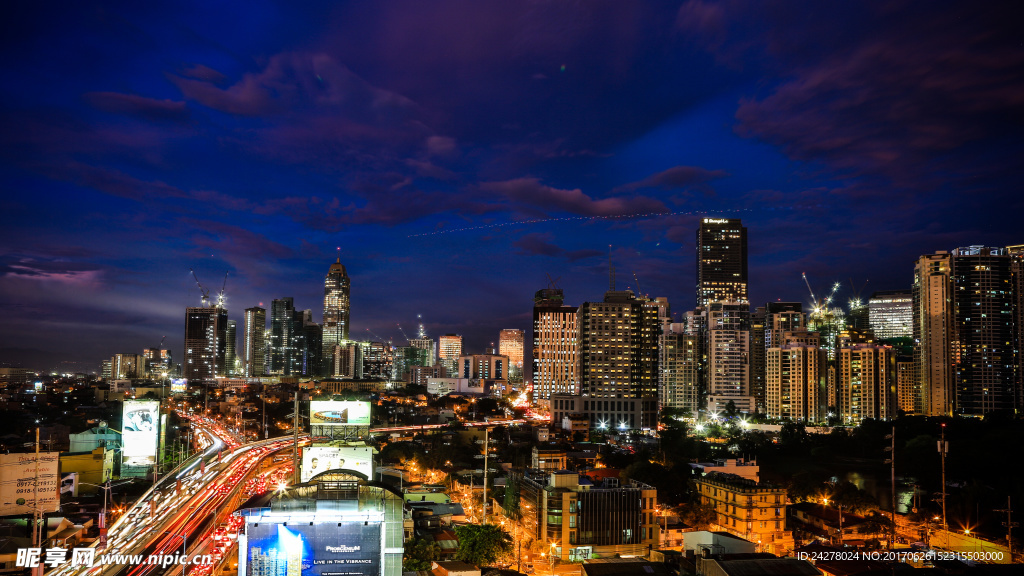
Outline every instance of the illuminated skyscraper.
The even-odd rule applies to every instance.
[[[537,291],[534,298],[533,321],[532,371],[534,400],[548,401],[552,394],[564,394],[575,395],[579,394],[579,337],[577,307],[564,305],[563,290],[556,288],[548,288]]]
[[[502,329],[499,335],[499,354],[508,356],[511,364],[520,370],[523,368],[524,354],[524,334],[522,330],[518,329]]]
[[[871,344],[856,344],[852,346],[840,348],[838,367],[838,397],[840,413],[848,424],[856,424],[867,418],[883,420],[891,419],[896,415],[897,401],[896,359],[894,350],[890,347]]]
[[[704,306],[713,302],[748,302],[748,287],[747,229],[741,225],[741,219],[704,218],[697,232],[697,306]]]
[[[593,428],[640,429],[653,429],[656,425],[659,375],[658,370],[658,343],[661,332],[659,312],[663,303],[636,297],[631,290],[606,292],[603,302],[586,302],[579,309],[580,351],[580,392],[583,397],[584,412],[589,414]]]
[[[953,361],[950,348],[953,337],[952,308],[951,257],[948,252],[941,251],[933,254],[920,257],[915,265],[913,291],[913,336],[916,343],[915,352],[915,370],[918,382],[914,413],[919,415],[938,416],[953,415]]]
[[[260,376],[264,374],[265,370],[266,340],[266,310],[261,307],[253,307],[245,310],[244,325],[244,376],[249,377]]]
[[[1011,269],[1013,281],[1014,301],[1014,311],[1016,366],[1015,388],[1017,393],[1017,409],[1021,410],[1024,406],[1024,244],[1007,247],[1007,252],[1011,258]]]
[[[804,344],[786,344],[776,347],[767,348],[766,353],[765,399],[767,415],[773,418],[781,418],[809,422],[816,422],[822,419],[825,406],[825,384],[822,372],[825,365],[824,352],[817,347]]]
[[[725,410],[731,401],[740,412],[751,413],[755,411],[755,401],[750,389],[751,365],[751,338],[749,306],[745,303],[733,302],[713,302],[707,306],[706,338],[708,402],[708,410],[714,413],[719,413]]]
[[[457,359],[462,355],[463,345],[463,339],[461,335],[455,334],[446,334],[439,337],[439,354],[441,363],[450,374],[454,374],[456,369]]]
[[[687,323],[671,323],[663,325],[659,345],[659,400],[662,407],[676,408],[695,416],[702,409],[701,398],[703,371],[703,350],[701,330],[690,330]]]
[[[224,374],[228,376],[232,376],[236,375],[237,340],[237,321],[233,320],[228,320],[225,335],[226,340],[225,345],[225,370]]]
[[[183,376],[190,380],[208,380],[224,374],[228,313],[226,309],[219,307],[188,307],[186,311],[185,340],[184,346],[185,352]]]
[[[957,354],[954,373],[956,393],[955,410],[957,414],[980,416],[995,411],[1012,411],[1018,407],[1019,392],[1015,382],[1016,355],[1014,345],[1014,297],[1011,256],[1005,248],[971,246],[955,249],[952,254],[953,324]]]
[[[323,327],[322,349],[324,360],[329,359],[334,347],[349,339],[350,317],[350,281],[345,268],[340,262],[340,256],[337,261],[331,265],[324,282]]]
[[[906,337],[913,337],[913,292],[900,290],[898,291],[885,291],[875,292],[868,301],[870,327],[873,331],[876,338],[882,340]]]

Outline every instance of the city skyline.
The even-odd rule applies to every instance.
[[[803,271],[819,294],[839,281],[841,302],[866,283],[861,298],[883,290],[910,291],[918,258],[971,245],[1002,247],[1024,243],[1021,224],[1019,107],[1024,85],[1017,71],[1024,58],[1005,5],[970,7],[954,2],[859,6],[709,4],[691,1],[632,5],[437,4],[326,4],[301,11],[286,5],[248,6],[240,24],[236,7],[73,6],[55,15],[41,6],[17,5],[0,59],[0,181],[6,206],[0,219],[0,301],[4,302],[0,363],[54,370],[63,359],[81,363],[76,370],[97,370],[100,359],[154,347],[164,336],[176,362],[184,360],[182,312],[201,303],[190,269],[215,293],[227,271],[226,306],[241,330],[244,310],[289,297],[320,320],[325,268],[339,256],[351,279],[351,339],[403,339],[395,324],[412,334],[421,322],[431,337],[461,333],[466,351],[479,352],[507,328],[530,330],[534,293],[555,278],[569,305],[600,301],[607,285],[609,252],[620,286],[668,299],[677,315],[693,305],[695,233],[702,217],[741,219],[748,232],[750,308],[775,300],[809,303]]]

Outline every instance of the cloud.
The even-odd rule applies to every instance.
[[[584,249],[568,251],[552,242],[553,235],[549,233],[527,233],[512,243],[518,250],[518,254],[526,256],[540,256],[563,257],[572,262],[603,255],[602,250],[590,249]]]
[[[486,193],[497,194],[511,201],[546,213],[550,211],[562,211],[584,216],[614,216],[667,211],[666,207],[658,200],[642,196],[618,197],[595,199],[585,194],[579,189],[566,190],[543,185],[535,178],[519,178],[505,181],[484,183],[479,186],[480,190]]]
[[[69,181],[81,186],[95,189],[114,196],[140,201],[149,199],[184,198],[189,196],[185,191],[161,181],[145,181],[115,170],[74,162],[61,166],[48,167],[46,171],[49,176],[55,179]]]
[[[80,263],[57,259],[46,259],[30,256],[8,254],[0,257],[0,276],[11,278],[18,278],[46,282],[55,282],[66,284],[84,286],[97,286],[101,281],[101,272],[99,268],[91,264]]]
[[[188,121],[190,114],[184,101],[159,100],[136,95],[111,92],[90,92],[83,96],[86,101],[95,108],[103,111],[139,117],[151,121],[172,121],[177,122]]]
[[[681,189],[703,184],[713,180],[725,177],[729,174],[722,170],[708,170],[700,167],[680,165],[652,175],[642,180],[624,185],[619,189],[626,190],[632,190],[655,187],[666,189]]]

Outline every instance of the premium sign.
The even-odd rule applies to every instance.
[[[306,482],[319,473],[332,469],[346,469],[361,472],[369,479],[373,480],[373,448],[366,446],[312,446],[304,449],[303,453],[300,480]]]
[[[123,462],[132,466],[145,466],[155,464],[158,444],[159,412],[159,401],[126,400],[123,404],[122,423],[122,436]]]
[[[371,422],[370,415],[370,402],[358,401],[310,401],[310,421],[312,425],[336,425],[340,426],[349,425],[369,426]]]
[[[246,553],[245,576],[264,576],[268,574],[280,574],[310,576],[380,576],[382,572],[382,525],[379,521],[366,523],[362,520],[352,520],[340,522],[284,524],[262,521],[248,524],[246,530]]]
[[[32,514],[35,509],[44,512],[54,512],[58,510],[60,485],[58,476],[59,452],[44,452],[38,454],[38,470],[37,466],[37,454],[33,453],[19,454],[0,454],[0,516]]]

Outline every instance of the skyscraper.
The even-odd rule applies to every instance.
[[[299,340],[302,336],[301,332],[296,335],[294,300],[290,296],[273,300],[271,306],[271,315],[266,372],[270,374],[281,375],[289,375],[298,374],[301,369],[301,358],[299,352]]]
[[[659,346],[659,400],[661,407],[676,408],[695,416],[701,408],[701,386],[703,375],[703,348],[700,330],[692,331],[688,329],[688,324],[684,323],[671,323],[663,325]]]
[[[741,219],[704,218],[697,232],[697,306],[705,306],[713,302],[748,302],[747,229],[741,225]]]
[[[237,339],[237,321],[233,320],[228,320],[225,335],[225,368],[224,375],[231,376],[236,375]]]
[[[658,341],[661,331],[659,320],[659,303],[645,298],[638,299],[631,290],[606,292],[603,302],[587,302],[579,307],[580,353],[580,389],[584,402],[584,411],[590,415],[592,428],[649,429],[656,426],[658,389]]]
[[[227,310],[220,307],[187,307],[186,312],[185,337],[184,348],[185,352],[183,376],[190,380],[208,380],[224,374],[226,346]]]
[[[579,366],[579,336],[577,307],[565,305],[563,291],[557,288],[548,288],[537,291],[534,299],[532,349],[532,371],[534,400],[548,401],[552,394],[578,395],[580,391]]]
[[[999,410],[1011,411],[1017,407],[1018,391],[1015,380],[1016,358],[1014,344],[1014,298],[1011,257],[1005,248],[972,246],[955,249],[952,254],[953,321],[954,345],[956,350],[954,379],[956,391],[955,413],[966,415],[982,415]]]
[[[253,307],[245,310],[244,323],[244,376],[249,377],[262,376],[265,372],[266,338],[266,310],[261,307]]]
[[[896,372],[895,353],[891,347],[871,344],[855,344],[839,349],[838,376],[838,395],[840,412],[847,423],[857,424],[865,418],[880,419],[890,419],[895,416],[897,407]]]
[[[1011,258],[1011,268],[1013,280],[1014,301],[1015,351],[1017,360],[1015,386],[1017,394],[1017,410],[1024,409],[1024,244],[1007,246],[1007,252]]]
[[[322,355],[325,360],[329,359],[334,347],[349,339],[350,319],[350,281],[345,268],[340,262],[340,257],[331,265],[324,281],[324,287]]]
[[[786,344],[766,349],[766,385],[765,398],[767,415],[774,418],[781,418],[809,422],[818,422],[823,415],[825,404],[825,390],[822,372],[825,365],[824,352],[816,346],[801,344]]]
[[[713,302],[707,306],[706,348],[707,363],[708,410],[712,412],[720,412],[726,409],[731,401],[740,412],[750,413],[755,411],[755,401],[750,390],[750,376],[751,338],[749,306],[745,303]]]
[[[915,266],[913,286],[913,336],[917,345],[915,349],[915,370],[918,382],[914,414],[934,416],[953,415],[953,362],[950,348],[953,337],[952,308],[951,257],[948,252],[941,251],[933,254],[920,257]]]
[[[455,334],[446,334],[439,337],[439,354],[441,363],[450,374],[454,374],[456,370],[457,359],[462,355],[463,347],[463,339],[461,335]]]
[[[913,336],[913,292],[904,290],[875,292],[870,298],[868,303],[870,327],[873,331],[876,338],[883,340]]]
[[[499,354],[509,357],[509,380],[512,382],[522,382],[524,359],[524,334],[522,330],[518,329],[503,329],[499,334]]]

